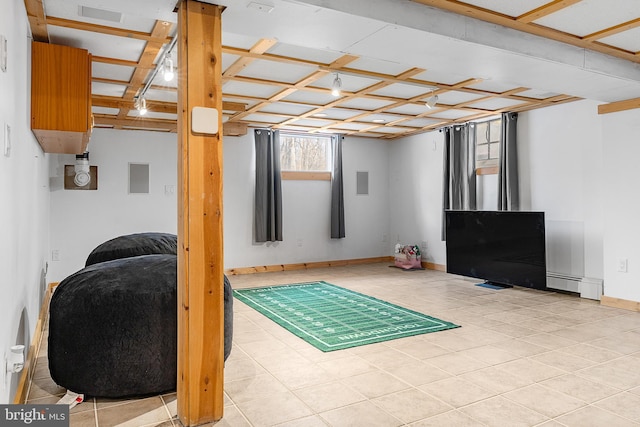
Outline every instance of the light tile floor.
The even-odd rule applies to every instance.
[[[435,271],[402,271],[383,263],[230,277],[233,287],[240,288],[323,280],[461,325],[461,328],[328,353],[321,352],[235,299],[234,304],[234,347],[225,367],[225,416],[216,426],[265,426],[298,427],[343,426],[373,427],[480,426],[512,427],[521,426],[617,427],[640,425],[640,314],[601,306],[596,302],[570,295],[519,288],[492,290],[475,286],[473,281]],[[128,400],[90,399],[71,410],[71,426],[181,426],[176,417],[176,398],[173,394]],[[46,346],[43,342],[29,396],[29,403],[55,403],[65,391],[52,382],[47,367]]]

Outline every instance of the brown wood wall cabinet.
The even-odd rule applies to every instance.
[[[91,103],[91,56],[87,50],[38,42],[32,43],[31,105],[31,129],[45,152],[54,153],[80,154],[85,151],[91,134],[92,126]]]

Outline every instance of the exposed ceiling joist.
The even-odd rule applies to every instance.
[[[606,114],[628,110],[633,109],[640,108],[640,98],[634,98],[627,100],[599,105],[598,108],[598,114]]]
[[[516,20],[520,22],[527,23],[534,21],[543,17],[551,14],[577,3],[582,0],[555,0],[517,17]]]
[[[134,108],[132,100],[125,99],[118,97],[99,95],[92,95],[92,106],[119,109],[127,109],[131,110]],[[177,104],[174,102],[168,102],[151,100],[147,102],[147,107],[152,111],[162,113],[177,114]],[[246,110],[246,104],[237,102],[223,101],[223,111],[229,111],[240,112]]]
[[[481,119],[508,111],[523,111],[579,100],[576,96],[557,93],[557,89],[520,87],[528,85],[508,83],[484,74],[482,79],[463,68],[442,72],[439,61],[425,62],[388,58],[384,55],[356,55],[353,51],[285,44],[278,34],[269,32],[263,36],[245,34],[237,30],[223,48],[223,118],[227,135],[245,133],[247,125],[313,132],[333,132],[390,139],[414,134],[452,124]],[[132,14],[115,27],[95,24],[93,20],[83,21],[68,6],[62,7],[53,0],[24,0],[34,35],[44,31],[53,41],[85,46],[98,46],[94,50],[93,105],[97,125],[107,127],[175,131],[175,122],[177,89],[174,84],[155,77],[156,59],[162,58],[174,29],[167,15],[154,14],[155,24],[151,33],[139,29],[151,27],[148,20],[126,27],[136,19]],[[640,53],[609,44],[617,38],[603,39],[640,27],[640,13],[631,12],[627,18],[605,28],[590,27],[582,36],[542,26],[539,22],[552,22],[546,18],[583,11],[589,5],[579,0],[546,0],[540,7],[527,9],[521,2],[516,5],[468,0],[412,0],[415,2],[592,50],[640,63]],[[151,117],[139,117],[134,111],[134,99],[143,87]],[[637,98],[601,106],[602,113],[640,107]],[[121,57],[113,49],[103,49],[104,38],[95,34],[121,38],[117,44],[128,55]],[[330,97],[332,73],[339,73],[344,86],[339,97]],[[433,94],[439,95],[438,104],[430,110],[424,103]],[[403,0],[389,0],[389,5],[403,7],[410,3]],[[97,0],[84,0],[88,7],[100,7]],[[234,3],[228,3],[236,14],[243,13]],[[506,10],[517,10],[517,16],[506,15]],[[296,24],[288,31],[296,31],[305,26]],[[323,1],[321,8],[328,10],[329,0]],[[366,36],[359,35],[362,45],[367,44]],[[314,29],[304,27],[305,35]],[[45,16],[45,8],[54,15]],[[119,12],[127,17],[127,8]],[[355,22],[353,32],[359,31]]]
[[[142,53],[138,61],[139,67],[136,68],[123,95],[123,99],[132,101],[139,92],[139,88],[149,76],[148,67],[155,68],[154,61],[164,44],[164,41],[172,29],[172,24],[165,21],[156,21],[151,34],[154,41],[147,41]],[[120,108],[118,115],[118,119],[126,118],[131,110],[128,106],[125,108]]]
[[[636,55],[636,52],[630,52],[620,48],[595,42],[576,35],[539,25],[534,22],[529,22],[525,20],[518,20],[518,17],[512,17],[457,0],[412,0],[412,1],[436,8],[446,10],[458,14],[485,21],[557,41],[606,54],[631,61],[636,62],[640,62],[640,56]],[[561,2],[551,2],[549,7],[556,6],[563,8],[569,6]]]
[[[130,30],[84,22],[61,18],[53,16],[46,17],[46,23],[49,25],[96,33],[121,37],[140,40],[157,43],[169,43],[172,39],[168,37],[160,38],[152,33]],[[36,0],[27,0],[30,1],[38,1]]]
[[[95,124],[98,127],[128,129],[161,131],[177,133],[177,125],[175,121],[170,120],[146,118],[144,119],[130,117],[121,119],[106,115],[96,114],[94,118]],[[223,123],[223,135],[228,136],[239,136],[247,133],[248,126],[244,123]]]
[[[25,0],[24,2],[32,34],[33,40],[36,41],[47,43],[49,42],[49,36],[47,26],[47,19],[45,15],[44,8],[42,0]]]

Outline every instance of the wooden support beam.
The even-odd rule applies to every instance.
[[[119,118],[115,116],[111,116],[99,114],[94,114],[94,124],[97,126],[111,126],[121,128],[143,129],[150,130],[159,130],[171,132],[177,132],[177,126],[176,122],[171,120],[155,119],[148,118],[142,119],[135,117]]]
[[[246,135],[248,131],[248,127],[246,123],[234,122],[227,122],[223,124],[223,136],[241,136]]]
[[[602,104],[598,106],[598,114],[606,114],[623,111],[627,110],[640,108],[640,98],[635,98],[621,101],[613,102],[606,104]]]
[[[92,95],[92,106],[121,109],[125,108],[132,109],[134,108],[133,101],[124,99],[119,97],[106,96],[102,95]],[[151,100],[147,100],[147,106],[150,112],[177,114],[177,104],[172,102]],[[223,101],[222,108],[225,111],[229,111],[240,112],[245,111],[247,104],[243,103]]]
[[[543,17],[551,14],[577,3],[582,0],[555,0],[553,1],[526,13],[516,18],[516,20],[520,22],[527,23],[532,22]]]
[[[591,34],[582,37],[583,40],[588,41],[592,41],[611,36],[618,33],[630,30],[639,26],[640,26],[640,18],[636,18],[634,19],[615,26],[601,30]]]
[[[126,60],[117,58],[111,58],[92,55],[92,62],[95,62],[122,66],[142,68],[146,68],[148,70],[154,69],[156,67],[153,65],[149,65],[145,67],[139,65],[137,61]]]
[[[168,43],[172,40],[169,37],[159,38],[153,36],[155,35],[144,32],[100,25],[50,16],[51,17],[47,17],[47,24],[50,25],[103,34],[133,39],[157,42],[162,43]],[[28,1],[35,1],[33,0],[25,0]]]
[[[49,43],[49,37],[47,27],[47,19],[44,11],[43,0],[24,0],[26,11],[34,41]]]
[[[183,426],[193,426],[220,420],[223,415],[224,317],[223,278],[224,273],[223,248],[222,142],[220,133],[212,135],[191,132],[191,112],[194,107],[222,108],[222,78],[221,21],[222,7],[192,0],[183,0],[178,7],[178,63],[180,68],[178,74],[178,189],[178,361],[177,396],[178,416]],[[217,128],[222,129],[220,114]]]
[[[223,77],[228,77],[233,76],[237,74],[241,71],[255,59],[244,56],[238,59],[225,70]],[[255,54],[263,54],[277,43],[277,40],[273,39],[261,39],[248,51]]]

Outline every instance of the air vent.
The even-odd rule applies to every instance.
[[[83,17],[101,20],[112,22],[121,23],[122,21],[122,13],[116,12],[84,6],[79,6],[79,15]]]

